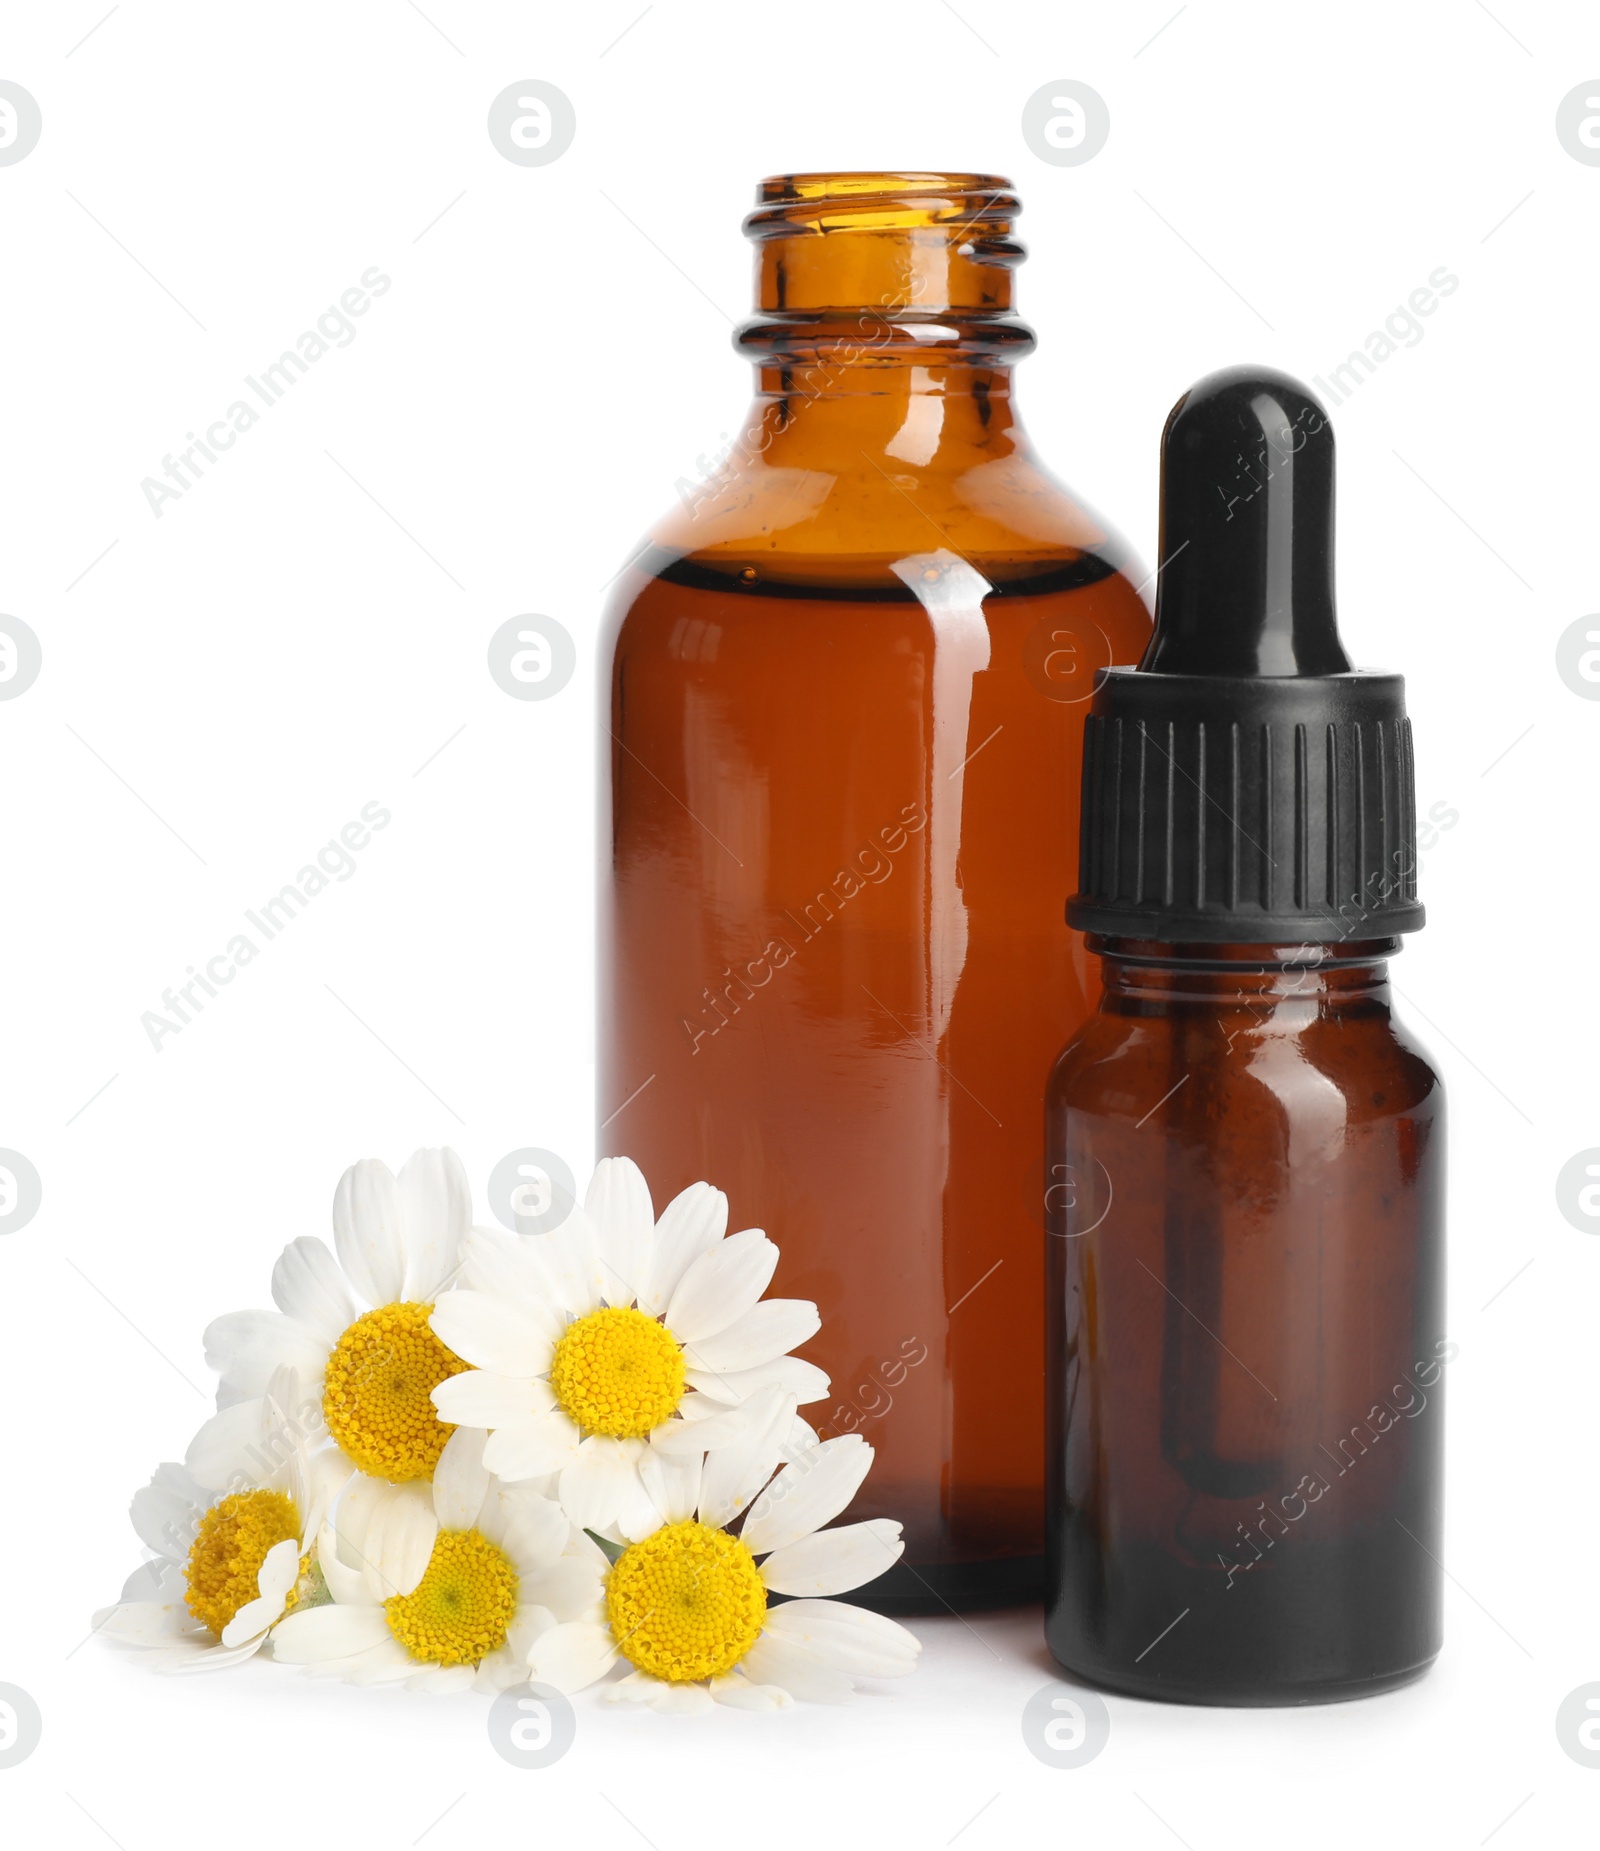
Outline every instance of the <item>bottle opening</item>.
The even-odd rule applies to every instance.
[[[1011,234],[1020,203],[1010,182],[997,174],[861,172],[774,175],[759,183],[756,206],[743,227],[756,246],[756,309],[765,316],[811,316],[828,311],[888,315],[957,313],[972,316],[1005,316],[1011,309],[1011,270],[1026,254]]]

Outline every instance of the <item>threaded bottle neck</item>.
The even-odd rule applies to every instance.
[[[1032,331],[1012,317],[1012,270],[1025,254],[1011,233],[1020,205],[1008,181],[991,174],[855,173],[779,175],[760,183],[757,206],[744,223],[755,250],[755,316],[736,333],[736,345],[761,368],[781,368],[804,362],[873,369],[889,366],[993,366],[1019,359],[1034,346]]]
[[[1111,1013],[1140,1013],[1145,1009],[1184,1004],[1223,1006],[1245,1004],[1262,1010],[1309,1000],[1334,1005],[1387,997],[1388,961],[1402,946],[1399,937],[1292,944],[1242,944],[1174,943],[1090,934],[1087,947],[1102,959],[1102,1008]]]

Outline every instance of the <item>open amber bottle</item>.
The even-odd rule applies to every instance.
[[[805,1350],[833,1379],[829,1397],[802,1410],[822,1433],[863,1432],[878,1458],[851,1515],[904,1521],[906,1559],[860,1597],[899,1608],[1034,1598],[1042,1583],[1043,1359],[1038,1260],[1043,1154],[1037,1104],[1061,1031],[1087,1014],[1086,959],[1058,922],[1074,862],[1082,719],[1096,670],[1139,655],[1150,628],[1123,543],[1041,468],[1017,419],[1010,368],[1034,343],[1011,312],[1017,202],[1006,181],[984,175],[790,175],[764,182],[746,229],[756,244],[757,313],[736,338],[757,369],[756,399],[726,461],[657,530],[618,583],[606,728],[600,1018],[602,1149],[639,1160],[660,1202],[701,1176],[727,1190],[738,1225],[763,1225],[783,1251],[774,1291],[818,1302],[824,1328]]]

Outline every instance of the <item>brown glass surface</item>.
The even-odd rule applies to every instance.
[[[1321,965],[1250,967],[1271,949],[1190,947],[1187,968],[1172,948],[1122,946],[1106,960],[1101,1010],[1062,1053],[1049,1085],[1050,1540],[1046,1632],[1057,1659],[1080,1676],[1137,1694],[1203,1703],[1292,1703],[1366,1694],[1419,1674],[1439,1651],[1442,1462],[1444,1125],[1442,1089],[1428,1061],[1392,1018],[1382,944],[1324,947]]]
[[[614,602],[601,930],[601,1147],[639,1160],[660,1202],[701,1176],[728,1191],[736,1225],[762,1225],[783,1250],[774,1292],[816,1300],[824,1329],[803,1351],[831,1373],[834,1392],[804,1412],[824,1434],[860,1430],[878,1450],[875,1468],[850,1514],[903,1520],[908,1562],[874,1597],[888,1604],[974,1604],[1036,1593],[1042,1544],[1043,1342],[1039,1305],[1040,1095],[1063,1032],[1085,1016],[1087,959],[1061,914],[1075,880],[1080,733],[1096,667],[1138,659],[1150,627],[1119,541],[1041,469],[1016,419],[1008,366],[1032,341],[1010,314],[1010,194],[979,177],[854,176],[767,184],[772,202],[754,216],[761,315],[740,337],[759,365],[757,398],[725,470],[693,488],[625,574]]]

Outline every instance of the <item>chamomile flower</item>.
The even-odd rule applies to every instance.
[[[526,1657],[535,1639],[588,1600],[600,1553],[574,1531],[558,1505],[529,1486],[502,1485],[483,1465],[484,1433],[462,1428],[451,1434],[428,1485],[354,1478],[319,1540],[317,1557],[333,1603],[287,1616],[273,1632],[273,1657],[316,1673],[360,1684],[400,1683],[430,1692],[506,1688],[526,1678]]]
[[[287,1370],[280,1370],[265,1395],[235,1404],[207,1421],[190,1445],[184,1464],[165,1462],[132,1501],[131,1515],[136,1533],[154,1555],[127,1580],[120,1603],[95,1615],[94,1628],[117,1642],[153,1651],[160,1669],[178,1671],[221,1669],[254,1655],[285,1613],[327,1597],[310,1556],[324,1515],[350,1469],[321,1439],[320,1412]]]
[[[759,1709],[785,1708],[796,1698],[828,1703],[848,1700],[858,1679],[904,1675],[914,1669],[921,1645],[898,1623],[830,1598],[873,1580],[901,1556],[900,1524],[882,1518],[824,1530],[852,1499],[871,1465],[873,1450],[858,1434],[827,1440],[803,1450],[760,1490],[775,1461],[770,1428],[767,1444],[745,1447],[738,1472],[715,1468],[716,1455],[655,1458],[647,1472],[661,1521],[656,1529],[619,1551],[608,1569],[591,1568],[589,1607],[574,1620],[551,1627],[533,1642],[529,1663],[532,1679],[572,1692],[596,1683],[625,1661],[633,1670],[603,1688],[608,1701],[646,1703],[659,1710],[682,1713],[709,1709],[714,1702]],[[759,1489],[737,1536],[725,1523]],[[771,1606],[769,1594],[796,1596]]]
[[[214,1320],[205,1333],[207,1361],[220,1375],[218,1406],[259,1395],[276,1368],[291,1367],[320,1399],[328,1431],[353,1468],[393,1484],[425,1479],[433,1472],[452,1430],[435,1412],[430,1393],[438,1384],[468,1367],[429,1328],[435,1302],[454,1280],[470,1224],[470,1192],[462,1163],[449,1149],[415,1153],[396,1178],[381,1161],[363,1160],[344,1173],[336,1192],[332,1218],[337,1259],[321,1239],[301,1236],[286,1246],[272,1273],[271,1290],[276,1309],[239,1311]]]
[[[656,1221],[646,1180],[630,1159],[601,1161],[584,1200],[554,1232],[529,1237],[475,1229],[466,1243],[463,1284],[435,1306],[431,1328],[444,1345],[474,1367],[439,1382],[432,1397],[444,1421],[492,1430],[485,1461],[503,1479],[520,1480],[559,1472],[559,1498],[573,1522],[590,1531],[637,1540],[660,1523],[648,1488],[662,1461],[736,1446],[750,1434],[751,1401],[771,1389],[789,1397],[792,1444],[816,1437],[791,1411],[828,1393],[827,1375],[789,1352],[819,1329],[816,1307],[808,1301],[763,1298],[779,1258],[776,1246],[758,1228],[727,1235],[727,1198],[703,1182],[675,1197]]]

